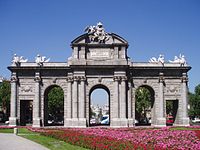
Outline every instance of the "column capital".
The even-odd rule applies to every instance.
[[[15,82],[19,81],[18,80],[16,76],[12,76],[11,79],[11,83]]]
[[[187,83],[188,82],[188,78],[187,73],[182,73],[182,77],[181,80],[183,83]]]
[[[67,82],[73,82],[73,77],[68,77],[66,78]]]
[[[183,76],[181,79],[182,84],[183,83],[187,83],[188,81],[188,77],[186,76],[187,77]]]
[[[16,72],[12,72],[11,79],[11,84],[13,82],[17,82],[18,81],[17,74]]]
[[[164,77],[164,73],[160,72],[159,75],[159,83],[164,83],[165,78]]]
[[[34,78],[35,82],[40,82],[41,80],[40,76],[37,76]]]
[[[121,80],[120,76],[114,76],[113,79],[115,81],[120,81]]]
[[[86,77],[84,76],[80,76],[80,81],[84,81],[85,82],[86,81]]]
[[[80,77],[78,76],[74,76],[73,79],[75,81],[79,81],[80,79]]]
[[[160,75],[158,83],[159,82],[160,83],[164,83],[164,78],[165,77],[161,76]]]
[[[123,81],[127,81],[127,77],[126,76],[122,76],[121,79]]]

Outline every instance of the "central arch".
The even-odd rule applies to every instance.
[[[44,126],[50,126],[54,125],[59,126],[63,126],[64,124],[64,92],[62,88],[60,86],[56,85],[52,85],[48,87],[47,87],[44,93]]]
[[[109,126],[110,124],[110,91],[105,85],[99,84],[92,87],[89,93],[89,126],[97,126],[104,125]],[[101,98],[105,98],[104,99],[104,101],[100,101]],[[101,97],[100,99],[97,100],[97,97],[98,95],[98,98]]]

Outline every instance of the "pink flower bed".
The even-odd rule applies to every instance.
[[[105,149],[113,149],[118,150],[126,149],[124,150],[141,149],[150,149],[159,150],[163,149],[190,150],[188,149],[200,150],[200,127],[190,128],[187,130],[177,130],[173,128],[166,127],[164,128],[157,129],[127,128],[88,128],[82,129],[76,128],[56,129],[38,128],[34,128],[28,127],[31,131],[38,132],[44,135],[54,137],[75,145],[78,145],[86,148],[102,150]]]
[[[58,138],[63,140],[72,144],[79,145],[87,148],[96,149],[153,149],[157,150],[164,149],[176,149],[180,150],[191,149],[200,150],[200,140],[199,138],[200,130],[195,131],[191,130],[170,130],[170,128],[152,129],[147,129],[125,128],[120,128],[116,129],[110,128],[93,128],[79,129],[76,128],[72,129],[51,130],[48,130],[48,132],[42,132],[46,135]]]
[[[85,136],[90,135],[98,136],[102,137],[113,138],[119,141],[123,141],[126,140],[130,141],[135,145],[141,144],[144,145],[153,145],[154,148],[159,149],[168,149],[166,148],[175,149],[191,149],[200,150],[200,140],[195,132],[196,131],[182,130],[169,130],[169,128],[155,129],[144,129],[140,130],[125,128],[127,129],[111,129],[95,128],[92,128],[88,129],[74,129],[72,130],[78,131],[84,134]]]

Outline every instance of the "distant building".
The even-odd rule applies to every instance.
[[[0,78],[0,85],[3,81],[4,79],[1,75]]]

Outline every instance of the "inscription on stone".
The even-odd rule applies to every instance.
[[[91,59],[92,58],[108,58],[109,56],[109,52],[105,52],[99,51],[100,52],[94,51],[96,52],[90,52]]]

